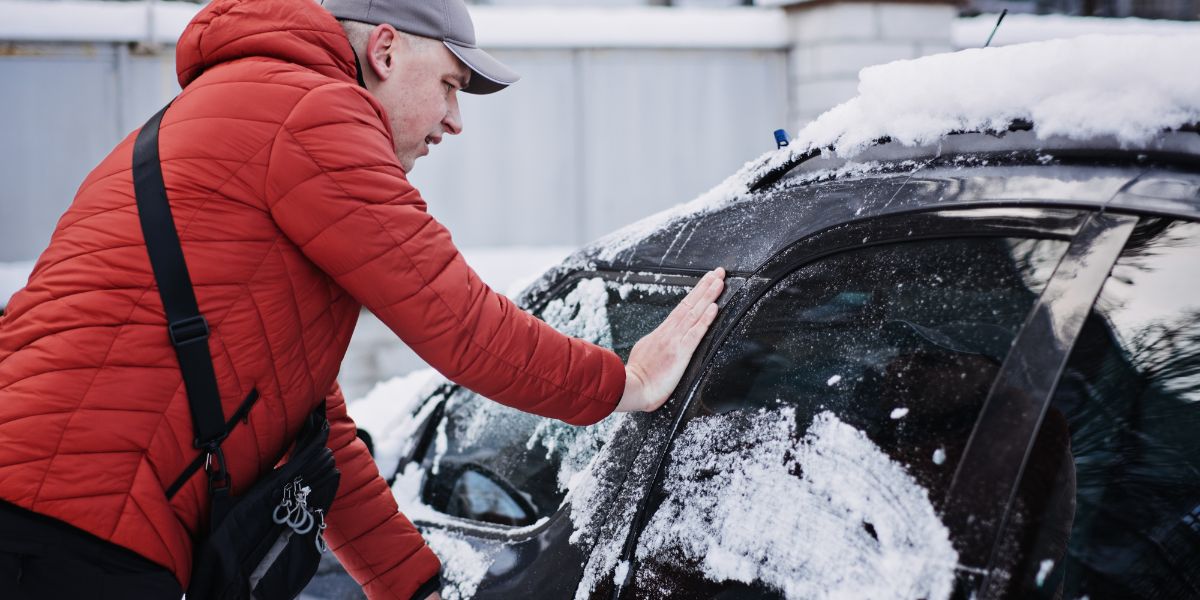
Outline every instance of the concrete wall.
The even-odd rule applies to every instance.
[[[857,74],[862,67],[955,50],[951,45],[952,26],[958,11],[951,4],[858,2],[820,3],[813,2],[787,5],[787,12],[793,44],[790,59],[793,96],[791,122],[803,125],[830,108],[855,96],[857,92]]]

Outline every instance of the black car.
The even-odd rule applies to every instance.
[[[723,265],[729,272],[720,314],[669,404],[655,414],[616,415],[592,428],[576,428],[510,410],[448,383],[427,394],[399,427],[413,440],[383,460],[403,510],[418,523],[444,561],[445,597],[502,598],[1199,598],[1200,581],[1200,133],[1171,131],[1138,148],[1097,140],[1040,139],[1019,127],[1003,135],[967,133],[948,136],[935,148],[876,145],[851,162],[816,154],[749,167],[703,204],[658,217],[586,248],[532,286],[518,302],[560,329],[627,353],[633,342],[651,330],[706,270]],[[308,598],[360,597],[352,581],[331,561],[305,593]]]

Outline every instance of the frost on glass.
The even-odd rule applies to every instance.
[[[596,588],[610,573],[622,580],[628,572],[628,564],[621,575],[621,554],[639,506],[651,484],[657,465],[657,453],[637,451],[641,448],[660,448],[666,441],[672,416],[666,410],[653,413],[630,415],[610,445],[606,446],[588,469],[580,472],[571,481],[569,499],[574,530],[569,542],[582,548],[591,548],[584,571],[576,590],[575,600],[588,600]],[[634,453],[633,465],[627,466],[616,457]]]
[[[675,442],[664,488],[665,500],[650,519],[637,547],[639,589],[668,596],[679,592],[677,578],[665,576],[662,565],[691,565],[708,580],[764,584],[787,598],[945,599],[951,595],[958,558],[946,528],[937,515],[925,489],[862,432],[840,421],[831,411],[820,412],[800,436],[794,407],[730,413],[693,420]]]
[[[565,492],[570,478],[585,468],[601,447],[609,441],[624,415],[615,414],[590,427],[580,427],[522,412],[484,399],[464,388],[459,388],[447,403],[447,414],[453,414],[454,441],[459,448],[504,448],[518,446],[547,460],[558,463],[557,490]],[[604,279],[593,278],[580,281],[576,287],[564,297],[552,300],[541,312],[541,319],[561,332],[610,349],[614,344],[607,310],[608,290]],[[447,448],[440,443],[432,468],[437,470],[439,461]],[[556,507],[539,507],[546,512]]]
[[[626,415],[616,413],[593,426],[578,427],[519,411],[488,400],[464,388],[455,388],[446,399],[445,415],[433,431],[432,442],[422,465],[405,468],[393,488],[399,500],[422,503],[421,507],[405,508],[423,520],[446,521],[446,508],[431,500],[426,482],[440,478],[449,482],[464,467],[483,467],[493,479],[512,486],[515,501],[529,504],[539,521],[556,511],[566,498],[594,491],[595,474],[586,474],[598,460],[598,454],[608,445],[626,421]],[[560,332],[611,348],[623,355],[631,344],[654,328],[687,290],[679,287],[631,283],[592,278],[579,281],[559,296],[552,299],[536,314]],[[532,519],[493,523],[524,529]],[[576,523],[590,522],[590,518],[579,518]]]

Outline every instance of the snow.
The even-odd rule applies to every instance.
[[[902,419],[909,413],[909,409],[905,408],[897,408],[892,410],[890,414],[890,418],[894,420]]]
[[[624,452],[636,452],[636,448],[656,448],[666,443],[668,423],[660,422],[671,418],[664,410],[657,413],[633,415],[626,419],[619,438],[600,451],[590,468],[577,474],[571,481],[568,499],[571,509],[570,516],[575,529],[569,542],[590,551],[574,596],[575,600],[586,600],[593,597],[596,586],[611,572],[615,580],[622,563],[626,564],[624,579],[628,578],[628,563],[620,559],[639,506],[657,470],[657,455],[652,452],[637,452],[633,467],[627,468],[615,457],[620,455],[622,442],[627,442]]]
[[[623,560],[619,561],[614,572],[614,583],[619,587],[623,586],[625,583],[629,573],[629,563]]]
[[[1008,14],[1005,18],[991,42],[992,47],[1054,39],[1070,38],[1088,34],[1173,36],[1178,35],[1200,35],[1200,22],[1188,22],[1131,18],[1086,17],[1059,15]],[[957,48],[981,48],[996,25],[999,14],[985,14],[974,17],[957,19],[951,26],[951,42]]]
[[[465,448],[486,443],[485,437],[507,431],[526,435],[523,447],[558,462],[557,484],[566,494],[564,502],[573,503],[572,521],[577,524],[576,542],[582,534],[579,530],[591,521],[591,511],[605,507],[586,501],[606,491],[600,477],[592,471],[596,465],[606,461],[600,455],[620,429],[629,434],[630,428],[624,429],[628,414],[614,414],[592,427],[574,427],[558,421],[523,413],[487,400],[460,387],[447,400],[446,413],[455,415],[454,423],[443,419],[435,432],[430,470],[435,473],[442,458],[450,448],[451,436],[457,447]],[[564,297],[549,303],[540,314],[546,322],[561,332],[611,347],[612,337],[607,317],[609,292],[628,285],[627,291],[652,292],[666,287],[661,285],[623,283],[591,278],[582,280]],[[405,400],[390,403],[385,399],[390,393],[402,398],[423,387],[425,395],[445,379],[435,377],[430,380],[420,373],[410,378],[397,379],[378,387],[364,400],[369,405],[362,414],[376,424],[391,423],[386,433],[371,433],[379,440],[384,440],[379,463],[386,473],[395,466],[395,460],[409,447],[401,442],[437,403],[429,402],[420,408],[416,418],[410,417],[416,404]],[[409,464],[393,483],[393,493],[402,509],[411,519],[432,523],[464,523],[439,512],[421,502],[420,493],[425,472],[420,465]],[[519,529],[476,523],[472,525],[499,532],[508,537],[541,527],[542,521]],[[394,415],[396,410],[407,414]]]
[[[932,459],[936,465],[941,465],[945,463],[946,458],[946,454],[944,448],[939,448],[934,451]]]
[[[826,382],[826,386],[834,386],[842,380],[842,375],[834,375],[829,378]]]
[[[433,369],[424,369],[377,384],[364,398],[348,403],[347,410],[359,428],[366,430],[371,436],[374,444],[375,460],[381,472],[388,476],[398,463],[402,454],[408,452],[415,441],[416,429],[436,404],[430,402],[420,413],[416,410],[419,402],[429,394],[440,381]]]
[[[543,309],[541,317],[545,322],[561,332],[609,348],[613,345],[612,335],[607,312],[608,294],[606,281],[597,277],[579,282],[576,287],[563,298],[553,300]]]
[[[769,172],[814,151],[851,159],[884,138],[909,146],[932,145],[951,133],[963,131],[1004,132],[1016,120],[1031,121],[1038,140],[1060,135],[1073,140],[1113,139],[1125,146],[1145,144],[1161,131],[1200,122],[1200,78],[1185,76],[1194,70],[1193,58],[1200,55],[1200,35],[1157,36],[1139,35],[1088,35],[1066,40],[1055,40],[933,55],[863,68],[859,75],[858,95],[805,125],[786,148],[765,153],[698,198],[657,213],[596,241],[591,247],[599,261],[614,262],[652,234],[677,222],[718,211],[753,198],[747,187]],[[793,183],[820,181],[908,166],[919,170],[921,163],[887,164],[851,161],[837,168],[809,173]]]
[[[760,160],[748,162],[745,166],[710,190],[689,202],[680,204],[645,218],[595,241],[589,247],[596,251],[596,258],[601,261],[612,262],[616,260],[624,253],[636,248],[637,244],[653,233],[675,222],[697,215],[712,213],[745,198],[748,185],[755,180],[759,170]]]
[[[442,583],[441,596],[446,600],[466,600],[473,597],[478,587],[494,560],[495,556],[476,549],[466,539],[441,530],[429,530],[422,533],[425,540],[442,562]]]
[[[798,439],[795,410],[791,408],[707,417],[691,421],[676,441],[664,488],[668,496],[643,531],[637,550],[639,578],[659,560],[672,564],[699,564],[705,576],[715,581],[760,581],[792,598],[947,598],[951,595],[958,556],[924,489],[862,433],[825,411],[815,417],[802,439]]]
[[[1161,131],[1200,121],[1200,79],[1184,76],[1191,72],[1193,57],[1200,55],[1200,36],[1092,36],[941,54],[864,68],[859,75],[858,96],[828,111],[799,132],[788,154],[802,154],[815,149],[833,148],[839,156],[851,157],[884,137],[908,145],[930,144],[956,130],[1005,131],[1014,120],[1031,120],[1038,138],[1060,135],[1074,140],[1113,136],[1124,145],[1143,144]]]
[[[28,278],[34,267],[34,261],[0,263],[0,310],[7,304],[13,293],[26,286]]]
[[[1044,584],[1046,578],[1052,570],[1054,566],[1054,561],[1050,559],[1040,561],[1039,570],[1036,577],[1036,584],[1038,588],[1041,588]]]

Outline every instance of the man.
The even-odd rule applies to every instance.
[[[613,353],[555,332],[486,287],[462,260],[445,229],[429,216],[405,173],[445,135],[462,132],[457,92],[488,93],[516,80],[512,73],[473,45],[473,32],[462,0],[327,0],[325,8],[306,0],[217,0],[203,9],[183,33],[176,51],[181,92],[161,121],[159,147],[166,188],[201,311],[212,329],[208,342],[226,416],[255,389],[260,397],[223,443],[235,498],[280,459],[307,413],[324,399],[332,427],[329,442],[342,475],[328,519],[328,543],[371,598],[436,598],[439,562],[398,507],[350,421],[335,378],[362,305],[373,311],[424,359],[454,380],[504,404],[578,425],[593,424],[615,410],[656,410],[666,399],[716,312],[723,273],[709,274],[660,328],[636,345],[626,366]],[[132,133],[86,178],[24,289],[13,296],[0,326],[0,585],[7,597],[176,598],[189,582],[194,542],[205,532],[209,502],[204,476],[192,477],[170,499],[165,492],[196,456],[188,405],[136,214],[131,174]]]

